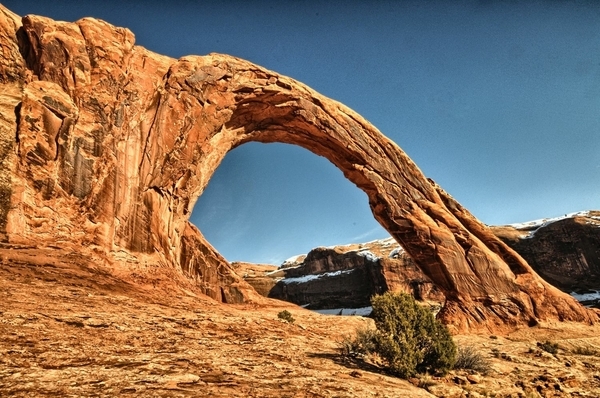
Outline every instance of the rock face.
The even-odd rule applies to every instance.
[[[210,297],[227,302],[243,301],[248,287],[188,221],[192,207],[228,150],[250,141],[294,143],[330,160],[368,196],[374,216],[402,246],[448,299],[439,316],[457,330],[507,328],[550,318],[592,322],[593,315],[568,296],[542,280],[525,261],[418,169],[401,149],[353,111],[294,80],[234,57],[216,54],[169,59],[135,45],[132,32],[89,17],[70,24],[36,16],[18,17],[2,7],[0,11],[1,81],[0,156],[0,230],[8,242],[53,245],[75,241],[112,257],[125,256],[138,263],[155,263],[177,268],[196,280]]]
[[[274,265],[239,262],[232,262],[231,266],[238,276],[240,276],[256,290],[256,292],[263,296],[267,297],[272,288],[275,286],[276,282],[275,278],[269,276],[270,274],[277,273],[278,267]]]
[[[512,226],[492,227],[494,233],[527,260],[534,270],[546,280],[563,290],[571,292],[580,289],[600,289],[600,211],[590,211],[577,213],[556,219],[546,219]]]
[[[305,306],[310,309],[357,308],[370,306],[370,298],[375,294],[381,294],[386,291],[401,291],[413,294],[418,299],[443,304],[444,296],[419,269],[414,262],[398,245],[393,239],[389,239],[357,245],[338,246],[329,248],[322,247],[314,249],[307,254],[306,258],[294,267],[282,268],[279,274],[271,273],[278,281],[269,292],[268,296]]]

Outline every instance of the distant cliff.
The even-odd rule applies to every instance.
[[[444,296],[419,269],[411,258],[392,238],[360,244],[315,248],[306,255],[287,262],[279,270],[246,279],[252,285],[271,286],[267,296],[306,306],[311,309],[356,308],[368,306],[371,296],[388,290],[412,293],[415,298],[433,303],[443,304]],[[566,292],[571,292],[583,289],[600,289],[600,211],[588,211],[564,216],[511,225],[491,227],[494,233],[527,260],[530,265],[545,279]],[[266,294],[263,287],[260,294]]]
[[[539,220],[510,226],[492,227],[493,232],[523,257],[543,278],[564,291],[570,292],[580,289],[600,289],[600,211],[589,211],[570,214],[563,217]]]
[[[443,293],[435,287],[431,280],[420,271],[414,262],[392,238],[360,244],[354,244],[331,247],[319,247],[312,250],[306,255],[298,256],[287,261],[278,270],[265,272],[261,275],[249,274],[244,270],[239,274],[263,295],[265,286],[271,285],[268,296],[302,305],[310,309],[357,308],[370,306],[370,296],[390,290],[411,293],[418,299],[441,305],[444,300]]]

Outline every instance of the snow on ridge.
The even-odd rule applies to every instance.
[[[379,261],[380,258],[370,251],[368,250],[362,250],[355,253],[358,255],[365,258],[367,260],[371,262],[375,262]]]
[[[546,226],[557,221],[558,221],[579,216],[595,218],[596,219],[600,219],[599,217],[590,216],[589,211],[582,211],[578,212],[570,213],[562,216],[551,218],[546,218],[534,220],[526,222],[509,224],[506,225],[518,229],[530,229],[539,228],[543,226]]]
[[[400,254],[404,252],[404,249],[400,246],[390,252],[388,256],[390,258],[397,258],[401,255]]]
[[[355,268],[350,270],[343,270],[318,274],[311,274],[299,277],[285,278],[280,281],[286,284],[295,283],[304,283],[322,278],[323,277],[332,277],[339,276],[343,274],[349,274],[355,271]]]
[[[280,265],[282,266],[296,263],[300,257],[304,256],[306,254],[300,254],[291,257],[283,261],[284,262]]]
[[[512,227],[518,230],[528,233],[528,235],[522,237],[522,239],[527,239],[532,238],[535,234],[540,228],[545,227],[555,222],[571,218],[578,217],[586,217],[591,218],[595,220],[600,220],[600,216],[592,216],[589,211],[580,211],[566,214],[562,216],[551,218],[545,218],[521,223],[507,224],[506,226]]]
[[[269,272],[264,274],[266,276],[270,276],[275,274],[279,272],[280,273],[282,273],[288,270],[300,268],[303,265],[299,264],[301,265],[292,266],[284,268],[281,268],[281,267]]]

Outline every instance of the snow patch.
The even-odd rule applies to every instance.
[[[596,301],[600,300],[600,291],[592,291],[585,293],[581,293],[571,292],[570,295],[580,302],[589,301]]]
[[[328,309],[312,310],[315,312],[326,315],[333,315],[356,316],[369,316],[372,311],[372,306],[356,308],[344,308]]]
[[[300,254],[291,257],[285,260],[281,265],[281,267],[285,267],[284,266],[297,263],[300,257],[301,257],[305,254]]]
[[[301,263],[300,265],[281,268],[281,267],[277,269],[264,274],[266,276],[272,276],[278,273],[284,273],[288,270],[300,268],[302,265]]]
[[[304,283],[319,279],[325,277],[334,277],[339,276],[345,274],[350,274],[356,270],[352,269],[350,270],[343,270],[318,274],[314,275],[312,274],[299,277],[285,278],[280,281],[286,284],[295,283]]]
[[[405,251],[404,250],[402,247],[398,247],[396,248],[390,252],[388,257],[391,258],[399,258],[400,254],[401,254]]]
[[[358,255],[365,258],[367,260],[371,262],[375,262],[379,261],[380,258],[370,251],[368,250],[364,250],[357,252],[357,256]]]

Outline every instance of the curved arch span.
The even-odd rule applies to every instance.
[[[189,56],[176,61],[135,46],[132,32],[90,18],[69,24],[31,15],[22,19],[22,32],[16,17],[4,8],[0,26],[12,59],[0,65],[3,91],[19,99],[17,108],[5,114],[1,126],[16,149],[10,182],[11,204],[1,222],[0,229],[13,242],[70,240],[78,234],[115,257],[125,250],[137,261],[154,261],[183,270],[211,297],[226,302],[241,302],[251,294],[247,285],[231,271],[225,259],[217,253],[188,220],[192,207],[228,150],[251,141],[296,144],[330,160],[344,175],[367,194],[374,217],[403,247],[448,298],[439,316],[457,330],[492,329],[535,324],[539,320],[559,319],[592,322],[593,315],[574,300],[542,280],[518,254],[506,246],[481,223],[431,180],[427,179],[409,157],[395,144],[355,112],[296,81],[237,58],[216,54],[201,57]],[[53,205],[76,210],[52,213],[48,211]]]
[[[341,170],[347,178],[366,193],[375,218],[405,249],[415,260],[419,266],[446,295],[447,300],[440,317],[460,329],[478,327],[485,323],[508,324],[535,324],[538,319],[561,318],[582,320],[589,316],[573,298],[559,291],[540,278],[521,257],[492,234],[487,228],[432,181],[426,178],[410,158],[395,144],[359,115],[342,105],[293,80],[232,57],[214,54],[207,57],[186,57],[171,66],[161,103],[163,109],[182,109],[183,119],[200,110],[200,121],[213,118],[213,122],[198,127],[202,138],[193,143],[199,152],[211,155],[199,158],[192,173],[200,178],[187,184],[189,203],[193,203],[228,150],[250,141],[287,143],[298,145],[329,160]],[[166,119],[156,127],[156,132],[167,131],[170,120]],[[168,190],[169,180],[159,185],[159,190]]]

